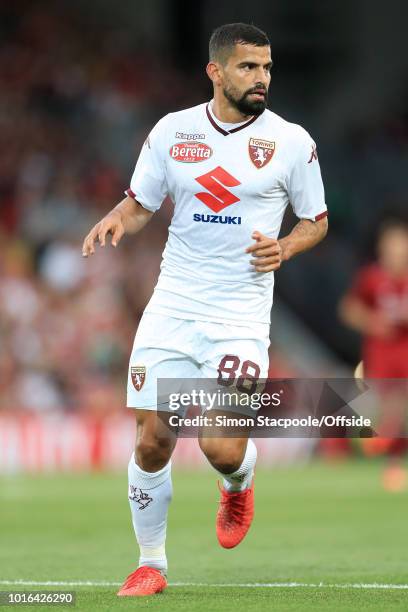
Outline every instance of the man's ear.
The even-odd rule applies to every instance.
[[[206,72],[211,81],[213,82],[214,86],[220,84],[221,80],[221,68],[218,62],[214,62],[210,61],[207,65],[206,70]]]

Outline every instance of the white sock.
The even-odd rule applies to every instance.
[[[254,473],[254,468],[257,457],[257,449],[254,443],[251,439],[248,439],[245,455],[241,466],[234,472],[230,474],[221,474],[223,477],[223,487],[229,492],[235,492],[242,491],[249,487],[250,487]]]
[[[129,485],[128,494],[132,517],[133,526],[140,549],[139,567],[145,565],[158,569],[164,573],[167,573],[167,562],[165,547],[168,507],[172,497],[171,461],[162,469],[153,473],[144,471],[136,463],[133,453],[128,466],[128,479]]]

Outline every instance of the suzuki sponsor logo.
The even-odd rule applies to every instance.
[[[236,195],[225,187],[235,187],[241,184],[237,179],[221,167],[217,167],[203,175],[199,176],[195,180],[208,191],[196,193],[195,195],[198,199],[215,213],[219,213],[222,209],[240,201]]]
[[[207,144],[199,142],[184,142],[173,144],[169,152],[171,158],[176,161],[186,163],[195,163],[207,160],[212,156],[213,151]]]
[[[230,217],[232,216],[224,216],[208,214],[203,214],[195,213],[193,216],[194,221],[199,222],[207,223],[228,224],[241,225],[241,217],[236,216]]]

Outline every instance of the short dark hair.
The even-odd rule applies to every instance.
[[[209,43],[209,55],[210,61],[218,60],[223,62],[237,44],[247,44],[257,46],[270,46],[270,42],[265,32],[253,25],[242,23],[232,23],[223,25],[215,29],[212,34]]]
[[[403,232],[408,233],[408,222],[407,218],[402,215],[400,216],[395,215],[395,216],[385,218],[380,224],[377,231],[377,240],[381,240],[384,235],[390,231],[398,230]]]

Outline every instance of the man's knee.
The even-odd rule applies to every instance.
[[[136,461],[140,468],[149,472],[161,470],[168,462],[170,460],[173,449],[173,445],[169,439],[163,438],[157,438],[156,436],[149,434],[144,434],[136,439],[135,452]]]
[[[199,441],[200,447],[210,463],[216,470],[224,474],[229,474],[234,472],[241,466],[245,452],[246,441],[232,439],[210,438],[201,438]]]
[[[146,471],[151,472],[157,471],[163,468],[169,461],[176,442],[176,437],[160,426],[156,413],[150,413],[146,411],[139,411],[136,416],[137,427],[136,434],[135,455],[136,461],[140,468]]]

